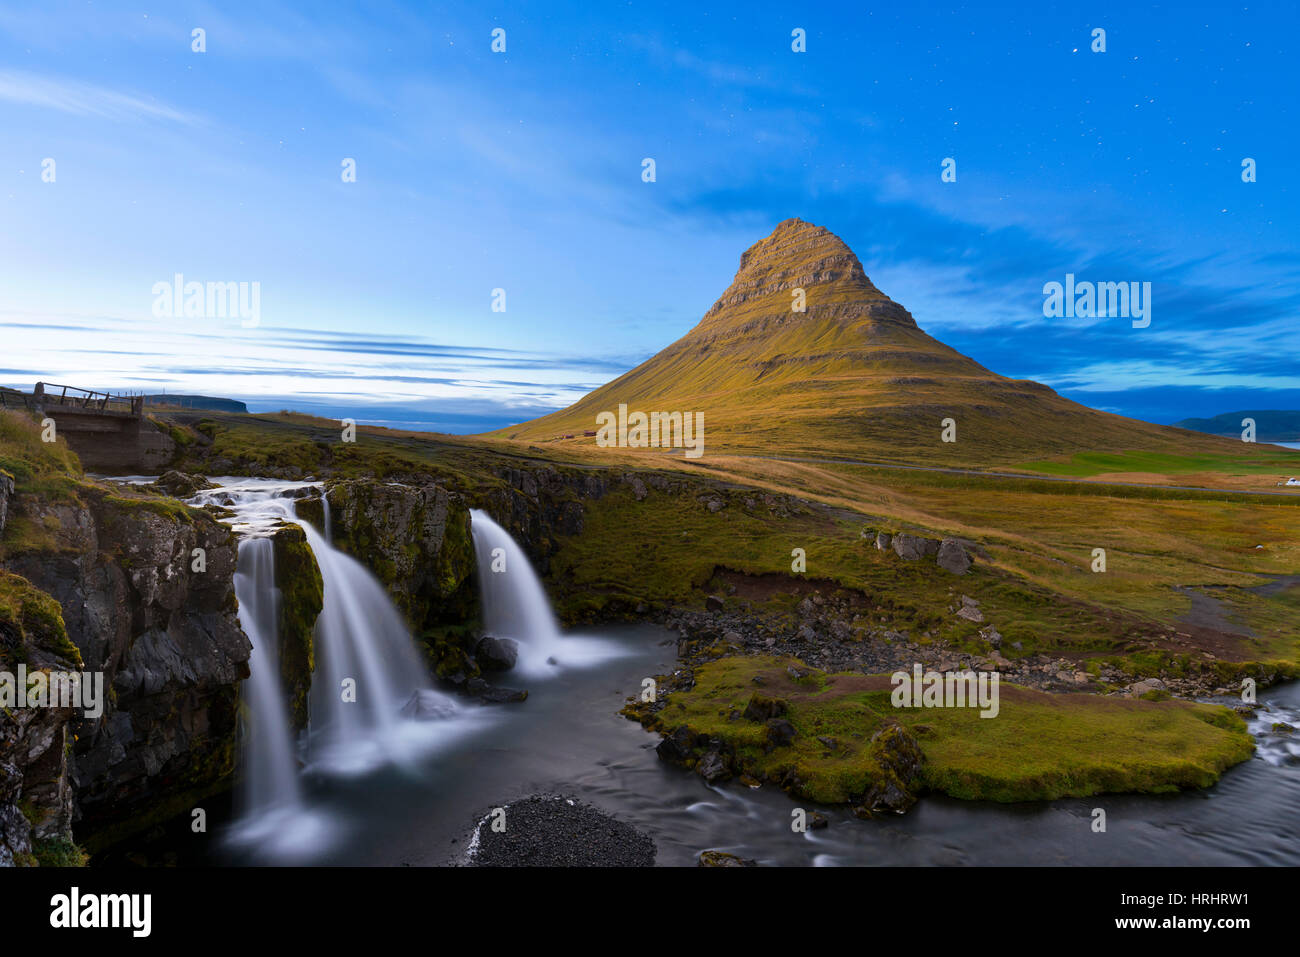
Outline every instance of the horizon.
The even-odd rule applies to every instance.
[[[438,19],[400,2],[368,16],[339,11],[317,20],[301,5],[178,6],[164,14],[15,4],[0,13],[0,120],[7,128],[5,214],[25,228],[5,231],[0,384],[28,390],[37,379],[117,392],[178,392],[238,399],[258,413],[286,409],[392,427],[472,435],[560,410],[658,352],[693,328],[734,275],[742,252],[789,216],[827,227],[856,252],[873,284],[910,311],[924,331],[1002,376],[1037,380],[1085,406],[1162,424],[1244,409],[1300,409],[1300,338],[1290,332],[1300,310],[1300,254],[1289,229],[1300,211],[1286,176],[1293,138],[1284,87],[1266,80],[1289,69],[1280,24],[1300,22],[1293,7],[1155,14],[1103,5],[1088,21],[1063,13],[877,12],[853,21],[771,7],[625,9],[592,26],[575,3],[485,16],[459,2]],[[1086,281],[1151,283],[1152,325],[1138,330],[1122,319],[1048,319],[1042,289],[1070,275]],[[200,282],[258,284],[261,300],[255,327],[224,317],[158,317],[155,286],[177,275]],[[1106,29],[1106,52],[1089,51],[1093,28]],[[791,51],[792,28],[806,29],[807,52]],[[1243,183],[1241,161],[1256,160],[1258,180]],[[506,29],[506,52],[491,52],[494,28]],[[956,158],[956,182],[940,180],[944,159]],[[645,157],[655,159],[655,182],[642,180]],[[204,52],[194,52],[192,30],[204,29]]]

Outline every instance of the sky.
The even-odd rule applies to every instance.
[[[373,423],[465,433],[497,428],[565,406],[686,334],[733,279],[742,252],[790,216],[828,227],[854,249],[875,285],[911,311],[921,328],[1000,374],[1038,380],[1087,405],[1161,423],[1243,409],[1300,409],[1300,246],[1297,242],[1296,4],[984,4],[418,3],[196,3],[2,2],[0,28],[0,384],[29,389],[38,380],[116,391],[201,393],[242,399],[255,411],[290,408]],[[1152,283],[1151,323],[1044,316],[1044,285],[1070,273],[1079,281]],[[248,313],[158,315],[177,274],[187,283],[245,283]],[[1244,159],[1254,159],[1255,182],[1243,182]]]

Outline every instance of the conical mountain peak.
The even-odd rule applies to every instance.
[[[1167,429],[1094,411],[1063,398],[1042,384],[1001,377],[920,330],[907,310],[877,289],[848,245],[826,228],[792,217],[744,251],[732,283],[690,332],[625,374],[588,394],[569,408],[502,431],[503,436],[528,441],[590,441],[599,415],[624,407],[646,411],[692,411],[705,417],[709,450],[763,454],[784,453],[959,463],[1022,462],[1081,449],[1165,449],[1185,440]],[[940,437],[946,423],[958,423],[960,439],[954,443]]]
[[[741,325],[748,331],[794,320],[823,320],[886,319],[914,326],[911,315],[878,290],[866,275],[860,261],[846,243],[828,229],[793,217],[779,223],[770,235],[750,246],[741,256],[739,268],[732,282],[704,316],[694,333],[713,335]]]

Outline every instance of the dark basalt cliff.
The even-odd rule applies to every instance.
[[[46,595],[60,612],[67,640],[80,657],[79,671],[103,672],[105,704],[98,718],[44,711],[0,715],[0,736],[48,739],[67,760],[56,774],[49,756],[10,762],[8,800],[45,824],[36,828],[68,837],[63,818],[75,819],[78,840],[92,846],[142,827],[228,785],[235,765],[238,682],[246,676],[250,645],[239,626],[233,584],[237,545],[230,530],[207,515],[164,498],[128,498],[87,483],[57,497],[26,493],[20,482],[11,499],[0,565]],[[6,804],[5,788],[0,786],[0,809]],[[63,749],[60,734],[72,745]]]

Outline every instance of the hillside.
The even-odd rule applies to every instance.
[[[1224,413],[1210,418],[1189,418],[1176,423],[1174,427],[1239,439],[1242,432],[1242,421],[1247,418],[1254,419],[1256,426],[1256,440],[1260,442],[1300,442],[1300,410],[1245,410],[1237,412]]]
[[[1240,454],[1240,444],[1096,411],[1062,397],[1040,383],[1002,377],[923,332],[908,311],[875,287],[848,246],[825,228],[791,218],[742,254],[736,277],[693,330],[645,362],[561,411],[493,433],[497,437],[536,442],[573,434],[564,442],[594,444],[597,414],[617,411],[620,404],[645,412],[693,411],[703,414],[708,452],[852,457],[949,465],[1012,464],[1088,451]],[[957,442],[941,442],[942,420],[956,420]],[[794,289],[806,292],[806,312],[791,311]]]

